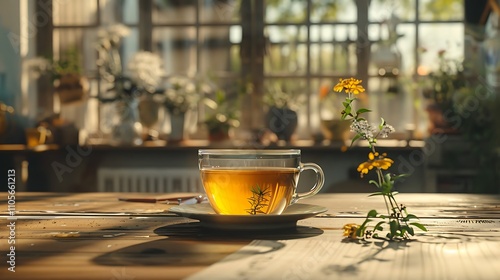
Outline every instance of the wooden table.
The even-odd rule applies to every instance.
[[[369,197],[365,194],[322,194],[300,202],[328,207],[328,211],[315,217],[298,221],[297,228],[272,232],[247,232],[231,233],[202,229],[196,220],[175,216],[167,212],[171,204],[118,201],[119,196],[137,196],[133,194],[105,193],[85,193],[67,194],[18,192],[10,209],[16,211],[9,217],[7,193],[2,200],[0,227],[2,261],[0,265],[0,279],[259,279],[496,279],[500,279],[500,196],[461,194],[399,194],[398,199],[428,227],[429,233],[418,232],[413,241],[398,243],[376,242],[364,244],[348,241],[342,237],[342,225],[353,222],[360,223],[369,209],[384,210],[384,205],[380,197]],[[8,260],[15,253],[15,272],[11,272]],[[15,244],[9,244],[9,240],[15,240]]]

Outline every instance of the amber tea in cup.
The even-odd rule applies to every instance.
[[[211,206],[217,214],[236,215],[280,214],[290,205],[303,198],[309,197],[319,192],[324,182],[324,175],[322,169],[314,163],[301,163],[300,150],[230,150],[208,149],[199,151],[199,165],[203,186]],[[306,193],[296,193],[299,176],[303,170],[313,170],[316,174],[316,181],[313,187]]]

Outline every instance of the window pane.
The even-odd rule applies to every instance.
[[[399,39],[398,38],[397,28],[391,27],[385,23],[383,24],[373,24],[369,25],[369,35],[370,41],[374,42],[371,46],[371,59],[369,67],[369,75],[391,76],[398,75],[401,67],[401,54],[396,44]],[[415,47],[411,47],[406,51],[410,52]]]
[[[379,124],[381,117],[396,129],[396,132],[390,136],[392,137],[405,139],[406,128],[411,124],[416,125],[413,116],[415,103],[414,96],[410,91],[411,87],[403,87],[401,83],[398,79],[390,77],[388,78],[370,78],[368,82],[369,92],[364,96],[368,99],[369,107],[372,111],[367,115],[370,123]]]
[[[137,24],[139,19],[139,5],[138,0],[123,0],[123,5],[122,12],[123,22],[126,24]]]
[[[439,51],[446,50],[446,58],[455,59],[463,58],[464,25],[461,23],[443,23],[439,24],[420,24],[419,29],[420,36],[419,47],[427,51],[421,54],[418,69],[419,74],[424,75],[431,71],[437,69],[437,55]]]
[[[411,24],[399,24],[397,28],[398,34],[404,36],[397,40],[396,46],[398,50],[401,54],[402,59],[401,63],[401,72],[409,76],[413,75],[415,73],[416,65],[416,40],[415,42],[416,34],[416,29],[415,25]]]
[[[60,0],[56,1],[53,1],[53,22],[54,26],[63,25],[88,25],[97,24],[97,7],[98,2],[95,0]]]
[[[238,45],[233,45],[230,41],[230,30],[226,27],[221,27],[217,28],[203,28],[200,30],[200,34],[202,45],[199,71],[204,72],[224,72],[237,70],[241,64],[239,58],[239,42],[234,42]]]
[[[369,9],[369,22],[381,22],[389,19],[394,16],[401,20],[408,21],[415,21],[416,0],[396,0],[398,1],[390,0],[376,0],[371,2]]]
[[[265,73],[281,72],[290,73],[305,73],[307,62],[307,45],[305,41],[307,30],[305,26],[267,26],[265,33],[268,34],[269,40],[268,52],[265,58]]]
[[[348,0],[341,1],[335,0],[311,0],[311,13],[310,18],[311,22],[315,23],[320,22],[355,22],[357,17],[357,9],[354,1]]]
[[[307,0],[281,0],[270,1],[266,1],[265,14],[265,21],[268,23],[301,23],[306,20],[307,6]]]
[[[419,7],[419,15],[421,20],[462,20],[464,17],[464,5],[463,0],[420,0]]]
[[[200,9],[200,20],[202,23],[209,22],[235,22],[240,21],[239,11],[241,4],[241,0],[202,0],[202,5]]]
[[[139,51],[139,33],[138,28],[130,28],[130,32],[127,37],[122,38],[121,54],[123,62],[124,67],[127,67],[129,61],[135,53]]]
[[[170,74],[192,74],[196,73],[197,60],[196,55],[196,28],[189,28],[179,27],[177,28],[155,28],[153,31],[153,51],[159,54],[163,59],[166,72]]]
[[[153,24],[162,24],[195,23],[196,19],[196,0],[155,0],[153,4],[152,18]]]
[[[101,0],[99,1],[100,9],[100,24],[103,25],[110,25],[115,24],[119,22],[121,22],[121,14],[123,10],[123,4],[121,0]]]
[[[356,70],[356,51],[354,43],[355,39],[349,34],[351,25],[319,25],[317,26],[312,26],[310,31],[311,43],[310,57],[311,72],[326,75],[339,75],[354,74]]]
[[[76,51],[79,65],[81,66],[84,73],[91,73],[96,71],[97,53],[95,49],[95,43],[97,38],[95,29],[90,29],[77,28],[73,29],[60,29],[54,30],[53,37],[53,55],[55,60],[65,60],[71,53]]]

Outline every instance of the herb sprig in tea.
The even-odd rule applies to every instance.
[[[267,189],[261,189],[259,185],[255,185],[257,186],[252,187],[251,191],[252,193],[252,197],[248,198],[248,200],[251,206],[251,208],[247,210],[248,213],[252,215],[260,214],[264,214],[265,212],[261,209],[268,206],[270,191]]]

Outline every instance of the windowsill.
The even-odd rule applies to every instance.
[[[86,145],[93,149],[102,150],[177,150],[188,149],[211,148],[242,149],[281,149],[294,148],[312,150],[334,150],[345,151],[348,149],[364,149],[368,147],[367,141],[360,141],[351,147],[349,147],[351,141],[341,142],[335,142],[323,141],[319,143],[309,140],[296,140],[291,143],[279,142],[272,145],[250,144],[240,141],[211,142],[207,140],[187,140],[177,143],[170,143],[160,140],[158,141],[146,141],[143,145],[137,146],[118,146],[102,143],[94,143],[90,145]],[[393,149],[422,149],[426,143],[422,140],[396,140],[384,139],[378,141],[378,146],[384,148]],[[64,149],[64,147],[56,144],[42,145],[28,148],[25,144],[0,144],[0,151],[21,152],[42,152],[46,151]]]

